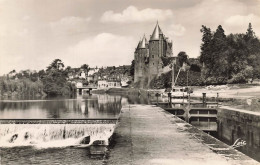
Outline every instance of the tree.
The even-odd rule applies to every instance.
[[[43,69],[39,71],[38,74],[39,78],[42,79],[45,74],[46,74],[44,70]]]
[[[63,70],[64,65],[62,61],[58,59],[56,59],[49,65],[45,75],[42,79],[43,85],[43,89],[46,94],[47,92],[47,95],[65,95],[72,94],[72,90],[74,91],[72,87],[71,89],[71,84],[67,82],[66,77],[67,79],[67,75],[65,70]]]
[[[206,64],[206,65],[210,66],[212,61],[211,58],[212,51],[211,48],[212,44],[211,44],[213,36],[210,28],[205,27],[207,26],[202,25],[202,27],[200,31],[201,32],[203,33],[202,38],[201,50],[200,61],[202,64]]]
[[[181,67],[182,67],[184,63],[189,64],[188,58],[189,58],[187,54],[185,53],[187,52],[182,51],[178,53],[178,59],[180,66]]]
[[[52,69],[57,70],[61,70],[65,67],[64,66],[63,62],[59,59],[56,59],[48,66],[46,71],[48,71]]]
[[[228,75],[229,71],[228,54],[227,40],[224,32],[224,30],[220,24],[213,35],[212,39],[210,42],[210,59],[209,63],[211,64],[205,64],[207,68],[208,73],[207,74],[212,78],[210,79],[214,79],[215,83],[221,83],[219,84],[225,83],[226,79],[230,76]]]
[[[133,76],[134,76],[135,68],[135,60],[132,60],[130,68],[130,75]]]
[[[253,30],[252,25],[253,24],[249,23],[247,31],[245,36],[246,38],[246,40],[251,40],[249,39],[255,38],[255,32]]]
[[[86,70],[84,71],[88,72],[90,68],[89,69],[89,65],[85,64],[84,63],[81,67],[81,69]]]
[[[259,39],[255,36],[255,32],[253,30],[251,23],[249,23],[249,25],[245,37],[244,35],[244,40],[246,47],[247,60],[248,64],[249,65],[253,67],[253,79],[258,78],[260,78],[260,70],[259,66],[260,58],[260,43]]]

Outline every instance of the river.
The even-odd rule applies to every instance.
[[[90,154],[96,151],[100,151],[107,150],[107,148],[93,147],[95,146],[84,148],[78,147],[80,140],[87,135],[103,137],[110,136],[109,132],[114,129],[114,125],[105,124],[93,125],[75,125],[71,124],[67,125],[54,125],[43,124],[39,125],[17,124],[11,124],[7,125],[0,125],[0,142],[1,158],[0,162],[3,164],[82,164],[103,164],[106,159],[101,155],[96,155]],[[98,96],[94,94],[90,96],[86,95],[75,98],[56,98],[34,99],[24,99],[0,100],[0,119],[76,119],[99,118],[111,118],[118,117],[122,106],[129,104],[149,104],[156,101],[157,98],[153,97],[139,97],[135,95],[128,95],[124,96],[103,94]],[[14,135],[18,136],[15,140],[10,141]],[[259,157],[252,156],[259,161]],[[162,98],[159,97],[159,101],[163,101]]]
[[[91,155],[90,153],[96,150],[101,150],[97,147],[93,147],[81,148],[77,147],[80,139],[82,139],[87,134],[105,136],[104,132],[112,129],[114,125],[106,124],[96,124],[86,125],[66,124],[68,125],[60,124],[7,124],[5,125],[1,124],[0,127],[1,164],[102,164],[103,157],[95,156]],[[111,118],[118,117],[122,106],[128,103],[127,99],[121,96],[99,95],[86,96],[79,96],[76,98],[48,98],[44,99],[22,100],[17,99],[7,100],[0,100],[0,118],[3,119],[75,119],[98,118]],[[11,140],[15,136],[15,140]]]

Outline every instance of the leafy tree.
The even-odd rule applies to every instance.
[[[42,79],[45,74],[46,74],[44,70],[43,69],[39,71],[38,74],[39,78]]]
[[[24,78],[29,78],[30,77],[29,72],[29,70],[26,70],[22,71],[22,73]]]
[[[188,54],[187,56],[186,52],[182,51],[178,53],[178,58],[180,66],[181,68],[183,65],[183,63],[189,64],[188,58]]]
[[[196,64],[191,64],[190,69],[192,71],[197,72],[201,72],[201,70],[200,66],[199,66]]]
[[[90,69],[89,65],[85,64],[84,63],[81,67],[81,70],[82,68],[85,72],[89,73],[88,72]]]
[[[249,39],[255,38],[255,32],[253,30],[252,25],[250,22],[245,36],[246,41],[247,40],[251,40]]]
[[[73,90],[74,91],[71,84],[67,82],[67,76],[66,71],[63,70],[64,65],[62,61],[58,59],[56,59],[51,63],[46,71],[46,75],[44,76],[42,80],[43,84],[43,89],[46,94],[47,92],[47,95],[65,95],[72,94]]]
[[[211,84],[219,84],[228,82],[229,83],[244,83],[248,81],[248,79],[260,78],[260,43],[259,39],[255,35],[251,24],[250,22],[247,31],[245,34],[231,34],[226,36],[223,29],[221,25],[219,25],[215,33],[211,33],[210,29],[202,26],[201,32],[203,33],[202,38],[201,53],[200,58],[200,62],[204,64],[202,70],[202,78],[206,83]]]
[[[201,63],[204,65],[208,65],[206,66],[211,67],[212,63],[212,55],[211,57],[212,51],[212,40],[213,36],[210,28],[205,27],[207,26],[202,25],[202,27],[200,31],[203,33],[202,39],[201,50],[201,54],[199,58]]]
[[[135,60],[132,60],[130,68],[130,75],[133,76],[134,76],[135,68],[134,70],[135,66]]]
[[[52,69],[57,70],[61,70],[65,67],[64,66],[63,62],[59,59],[56,59],[48,66],[46,71],[48,71]]]

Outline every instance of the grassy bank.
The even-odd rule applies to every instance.
[[[251,111],[260,112],[260,97],[255,97],[251,98],[245,97],[241,97],[242,94],[242,96],[246,96],[246,91],[250,92],[254,91],[254,92],[258,91],[259,86],[253,87],[244,86],[240,88],[235,88],[235,90],[233,86],[229,89],[210,89],[202,90],[201,91],[202,87],[199,88],[201,89],[195,88],[195,94],[191,95],[191,99],[198,100],[202,100],[202,94],[203,92],[207,93],[207,95],[206,100],[212,102],[218,101],[222,103],[222,105],[230,106],[235,108],[247,110]],[[91,93],[102,94],[106,93],[109,94],[115,94],[127,96],[126,95],[132,96],[137,95],[143,96],[145,97],[149,95],[154,97],[156,93],[161,93],[165,90],[161,89],[149,89],[127,88],[111,88],[109,89],[101,89],[95,90]],[[232,95],[234,90],[237,92],[240,92],[240,95]],[[219,92],[219,98],[217,98],[217,96],[216,92]]]
[[[155,95],[157,93],[162,93],[163,90],[156,90],[152,89],[154,90],[147,89],[131,88],[110,88],[108,89],[103,89],[93,90],[92,93],[99,94],[105,94],[103,93],[112,94],[116,94],[133,95],[142,95],[140,96]]]

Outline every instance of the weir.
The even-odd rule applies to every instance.
[[[109,145],[109,139],[112,135],[114,131],[117,122],[117,118],[89,118],[87,119],[0,119],[0,147],[30,146],[34,146],[42,148],[55,147],[64,147],[73,146],[86,147],[93,144],[98,145]]]
[[[116,124],[118,119],[119,118],[90,118],[86,119],[0,119],[0,124]]]

